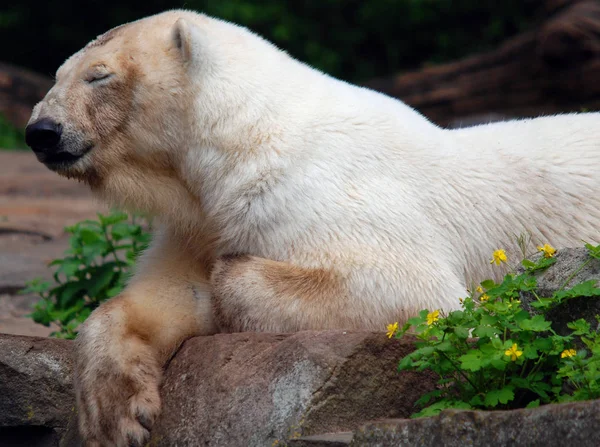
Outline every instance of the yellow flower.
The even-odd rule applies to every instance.
[[[549,258],[553,257],[556,252],[556,249],[552,247],[552,246],[548,244],[544,244],[543,246],[538,246],[538,251],[540,251],[544,253],[544,258]]]
[[[506,263],[507,261],[507,257],[505,251],[506,250],[500,249],[493,251],[493,257],[491,261],[489,262],[492,264],[500,265],[502,262]]]
[[[565,349],[561,354],[561,358],[567,358],[575,356],[577,354],[575,350],[573,349]]]
[[[398,322],[395,322],[395,323],[387,325],[387,331],[386,336],[387,334],[388,338],[392,338],[396,333],[398,330]]]
[[[439,310],[435,310],[435,311],[428,313],[426,319],[427,317],[427,324],[430,325],[439,320]]]
[[[516,361],[518,357],[520,357],[523,353],[524,352],[518,350],[518,348],[517,344],[513,343],[512,347],[509,349],[505,351],[505,355],[511,357],[511,361]]]
[[[479,286],[476,288],[476,292],[480,293],[484,293],[484,291],[481,286]]]
[[[487,302],[489,299],[490,298],[489,295],[485,294],[481,295],[479,299],[480,299],[481,302]]]

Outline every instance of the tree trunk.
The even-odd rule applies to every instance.
[[[497,49],[488,53],[480,54],[447,64],[425,68],[393,77],[373,80],[367,86],[398,98],[415,108],[434,122],[444,126],[456,127],[511,117],[526,117],[576,111],[600,109],[600,2],[593,0],[570,1],[564,0],[549,0],[544,3],[546,16],[539,26],[508,41]]]

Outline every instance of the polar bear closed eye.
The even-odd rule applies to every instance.
[[[333,328],[383,330],[388,322],[404,320],[422,308],[450,310],[457,306],[468,285],[497,273],[487,261],[494,248],[504,247],[510,256],[518,251],[513,235],[527,230],[535,243],[550,243],[557,247],[578,244],[581,238],[597,242],[600,208],[600,114],[575,114],[493,124],[451,131],[439,128],[400,101],[331,78],[295,60],[244,28],[188,11],[170,11],[110,30],[67,60],[58,70],[54,87],[34,110],[25,136],[40,161],[61,175],[85,181],[97,195],[117,206],[153,214],[161,224],[124,293],[99,307],[82,326],[76,344],[76,390],[81,432],[87,445],[143,445],[160,410],[159,386],[164,363],[187,337],[221,331],[291,331]]]

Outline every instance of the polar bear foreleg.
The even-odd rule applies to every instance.
[[[140,269],[122,294],[103,304],[93,312],[80,329],[76,344],[76,365],[75,384],[80,432],[86,446],[142,446],[148,439],[151,428],[160,411],[159,389],[164,365],[176,351],[184,340],[194,335],[215,333],[210,302],[210,287],[206,278],[198,277],[193,260],[185,256],[185,252],[171,241],[159,238],[158,242],[145,254]]]
[[[364,315],[356,305],[350,304],[348,291],[342,277],[332,270],[317,268],[305,268],[286,263],[250,256],[223,257],[217,261],[211,275],[211,280],[215,321],[222,331],[234,332],[251,331],[280,332],[291,332],[301,330],[369,327]]]

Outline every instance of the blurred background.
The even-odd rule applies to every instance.
[[[45,2],[24,0],[0,7],[0,64],[0,113],[20,128],[28,116],[28,108],[44,94],[57,67],[69,56],[98,35],[117,25],[168,9],[182,7],[199,11],[244,25],[269,39],[295,57],[332,75],[352,82],[365,84],[400,98],[443,126],[470,123],[479,117],[524,116],[594,108],[597,104],[597,71],[600,40],[600,6],[597,0],[371,0],[302,0],[285,2],[281,0],[148,0],[144,2],[129,0],[78,1],[64,0]],[[27,72],[16,69],[26,69],[40,76],[33,79]]]
[[[37,276],[48,277],[47,261],[59,257],[69,241],[62,228],[89,217],[102,209],[79,184],[61,179],[41,166],[24,146],[23,131],[31,110],[51,86],[55,70],[70,55],[111,27],[168,9],[185,7],[244,25],[277,44],[298,59],[339,78],[370,87],[405,101],[440,126],[457,127],[498,120],[564,112],[597,110],[600,106],[600,0],[292,0],[147,0],[143,2],[130,0],[54,0],[50,2],[23,0],[0,5],[0,277],[0,332],[47,334],[45,328],[24,317],[35,298],[18,295],[26,280]]]

